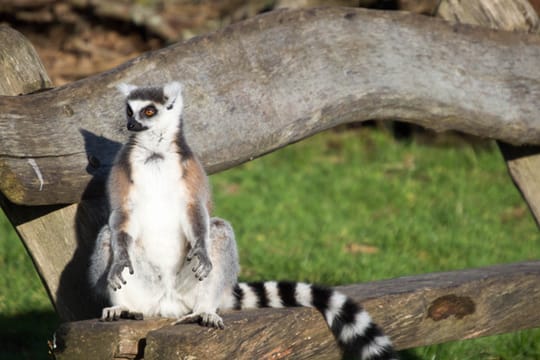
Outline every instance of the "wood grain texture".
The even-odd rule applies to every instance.
[[[112,323],[101,322],[97,320],[63,323],[55,333],[56,359],[143,359],[145,344],[145,339],[149,331],[158,329],[171,323],[170,319],[150,319],[152,320],[136,321],[124,320]]]
[[[226,28],[220,31],[141,56],[109,72],[42,93],[19,97],[0,97],[0,163],[1,191],[13,202],[33,205],[78,202],[84,194],[88,197],[99,196],[114,156],[128,135],[124,125],[121,95],[114,88],[121,82],[132,82],[139,85],[164,83],[173,79],[185,83],[185,129],[188,140],[210,173],[229,168],[336,125],[359,120],[392,118],[416,123],[439,131],[453,129],[517,144],[540,144],[540,72],[540,36],[528,34],[499,32],[465,26],[452,26],[442,21],[412,14],[378,12],[359,9],[328,8],[272,12]]]
[[[437,11],[437,15],[446,20],[466,24],[470,24],[508,31],[515,31],[538,32],[540,26],[540,22],[537,13],[527,0],[471,0],[467,1],[453,0],[442,0]]]
[[[453,22],[477,25],[509,31],[521,31],[535,33],[540,31],[540,19],[534,7],[526,0],[472,0],[468,1],[442,0],[437,14],[444,19]],[[505,159],[509,173],[527,203],[536,222],[540,225],[540,146],[516,146],[498,141],[499,148]]]
[[[539,326],[540,316],[536,306],[540,301],[540,262],[520,263],[468,270],[437,273],[338,287],[342,291],[362,303],[393,340],[398,349],[402,349],[460,339],[467,339]],[[321,315],[316,310],[304,308],[288,309],[266,309],[228,313],[224,314],[226,330],[216,330],[193,325],[165,326],[147,333],[136,342],[141,342],[144,337],[145,346],[144,359],[276,359],[283,358],[306,359],[340,359],[340,353],[333,337]],[[112,351],[123,338],[118,335],[131,321],[123,321],[116,323],[101,323],[94,320],[61,325],[56,337],[59,344],[57,359],[70,359],[76,350],[83,360],[87,349],[91,355],[95,349],[105,349],[110,352],[100,354],[100,358],[113,358]],[[149,329],[155,324],[150,320]],[[81,342],[81,338],[93,340]],[[103,333],[112,335],[98,337]]]

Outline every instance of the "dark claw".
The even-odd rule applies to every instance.
[[[127,253],[119,257],[119,259],[113,262],[110,269],[107,280],[110,287],[115,291],[116,291],[122,288],[122,285],[126,285],[127,283],[122,274],[123,270],[127,267],[131,275],[134,274],[134,270],[130,260]]]
[[[212,269],[212,264],[204,248],[200,246],[196,245],[192,248],[191,248],[186,257],[186,259],[189,263],[193,258],[193,257],[197,256],[199,261],[195,266],[193,266],[192,270],[195,274],[196,279],[200,281],[204,280],[208,275]]]

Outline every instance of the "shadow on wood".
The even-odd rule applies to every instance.
[[[114,159],[114,155],[120,150],[122,144],[94,134],[88,131],[80,130],[85,142],[85,148],[89,161],[87,168],[92,177],[83,195],[83,200],[77,206],[74,220],[76,245],[73,255],[61,273],[56,294],[54,298],[57,299],[57,310],[62,319],[85,319],[98,317],[101,313],[101,309],[107,304],[104,300],[97,297],[91,290],[88,279],[88,271],[91,256],[99,230],[108,221],[109,209],[103,190],[105,185],[103,181],[108,175],[113,160],[109,160],[107,167],[93,159]]]

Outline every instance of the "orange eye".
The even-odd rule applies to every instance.
[[[150,107],[146,107],[143,112],[146,117],[150,117],[154,116],[157,112],[157,110],[152,106],[148,106]]]

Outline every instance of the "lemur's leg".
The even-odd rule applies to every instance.
[[[239,267],[236,243],[233,230],[229,223],[219,218],[212,218],[210,222],[210,241],[209,254],[214,267],[213,271],[203,280],[196,283],[196,297],[192,313],[177,320],[173,324],[197,322],[205,326],[220,328],[224,328],[224,324],[222,319],[217,313],[219,307],[224,293],[228,293],[232,287],[236,284]]]
[[[124,268],[128,268],[130,274],[135,273],[128,252],[128,247],[133,243],[133,238],[128,233],[128,214],[121,210],[113,210],[110,216],[109,223],[111,231],[112,260],[108,274],[107,279],[109,285],[114,291],[118,290],[127,283],[123,276],[123,272]]]
[[[134,274],[134,270],[129,255],[128,249],[132,244],[133,240],[132,236],[128,234],[128,231],[133,232],[132,229],[128,229],[128,214],[120,210],[116,210],[111,212],[108,225],[106,225],[100,234],[103,233],[103,238],[108,237],[110,255],[108,271],[106,278],[106,283],[108,288],[104,291],[109,294],[109,301],[112,297],[111,292],[121,289],[127,282],[124,276],[126,267],[130,274]],[[142,320],[143,316],[142,313],[129,311],[128,307],[121,305],[110,306],[102,309],[101,321],[114,321],[120,318]]]
[[[199,201],[196,201],[188,205],[188,223],[191,228],[187,230],[188,239],[191,247],[186,258],[188,262],[192,261],[195,256],[199,261],[193,265],[193,271],[197,279],[201,281],[207,277],[211,271],[213,267],[208,251],[212,241],[209,231],[209,224],[210,220],[207,208]]]
[[[111,233],[109,225],[105,224],[98,234],[94,248],[90,259],[89,276],[90,284],[96,294],[102,296],[106,296],[107,292],[107,277],[112,255],[111,244]]]

